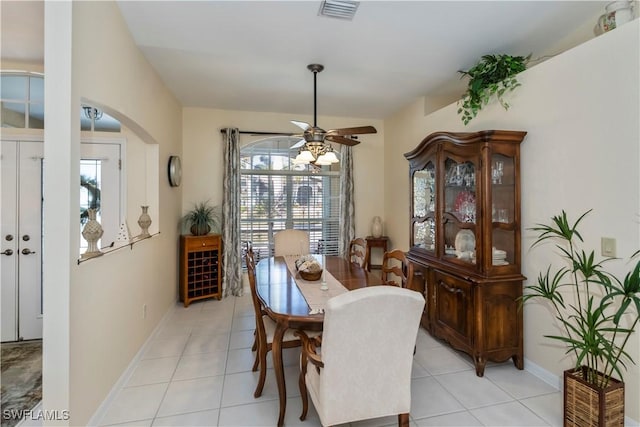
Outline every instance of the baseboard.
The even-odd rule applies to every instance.
[[[559,377],[543,368],[525,357],[524,364],[525,370],[537,377],[546,383],[559,390],[562,391],[563,387],[563,382]]]
[[[563,382],[561,378],[557,376],[536,364],[530,360],[525,358],[524,361],[525,370],[560,391],[564,390],[563,389]],[[625,427],[640,427],[640,422],[637,421],[625,415]]]
[[[108,409],[111,405],[117,394],[129,380],[133,373],[137,364],[141,359],[146,350],[155,337],[169,319],[171,313],[175,310],[175,302],[168,309],[140,349],[132,359],[127,367],[123,372],[103,401],[97,409],[87,424],[87,426],[99,426]]]

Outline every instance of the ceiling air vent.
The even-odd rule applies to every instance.
[[[343,19],[348,20],[352,20],[359,5],[359,1],[341,0],[324,0],[321,4],[319,12],[319,16],[325,16],[333,18]]]

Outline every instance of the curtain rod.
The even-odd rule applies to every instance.
[[[241,134],[262,135],[274,135],[287,136],[291,136],[295,134],[293,133],[279,132],[256,131],[249,131],[239,130],[240,135]],[[224,128],[219,131],[222,133],[226,133],[226,128]]]

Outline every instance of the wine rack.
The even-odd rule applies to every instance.
[[[222,272],[221,268],[222,254],[222,243],[220,235],[211,234],[203,236],[195,236],[183,235],[180,239],[180,298],[186,308],[193,301],[213,297],[220,299],[222,294],[221,281]]]

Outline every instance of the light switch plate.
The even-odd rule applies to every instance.
[[[614,238],[606,237],[601,237],[601,256],[612,258],[616,257],[616,241]]]

